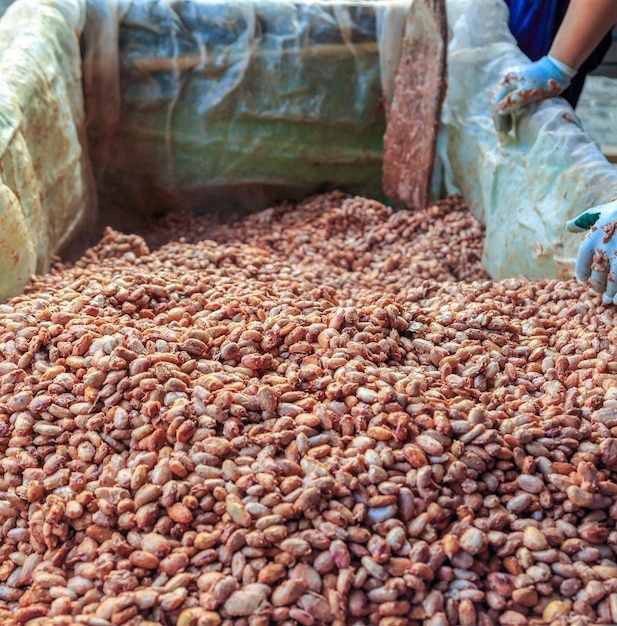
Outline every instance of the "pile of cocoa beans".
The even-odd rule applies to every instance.
[[[0,305],[0,623],[7,626],[294,626],[494,626],[611,624],[617,621],[617,312],[591,290],[572,281],[489,280],[481,266],[483,230],[459,198],[447,198],[424,211],[398,212],[374,201],[332,193],[219,224],[207,216],[169,215],[140,236],[109,230],[75,265],[58,261],[50,275],[34,277],[24,294]]]

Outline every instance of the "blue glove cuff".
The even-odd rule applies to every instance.
[[[564,76],[563,82],[569,84],[572,79],[577,75],[577,71],[566,64],[556,59],[549,54],[546,58],[550,62],[555,66],[555,68]]]

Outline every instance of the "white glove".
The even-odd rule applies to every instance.
[[[591,208],[582,213],[574,219],[569,221],[566,226],[569,232],[587,232],[580,245],[577,256],[575,272],[578,280],[583,282],[588,281],[599,292],[603,294],[603,304],[617,304],[617,200],[607,204]]]

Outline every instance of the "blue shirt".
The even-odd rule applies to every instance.
[[[548,53],[555,35],[568,4],[568,0],[505,0],[510,9],[509,27],[520,48],[532,61],[538,60]]]

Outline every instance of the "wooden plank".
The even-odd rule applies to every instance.
[[[385,194],[397,204],[408,207],[425,208],[429,203],[438,129],[446,85],[447,26],[445,0],[414,0],[407,17],[401,57],[396,76],[394,95],[388,118],[384,142],[383,183]]]

